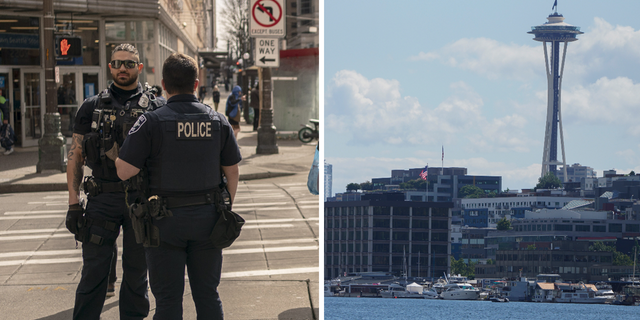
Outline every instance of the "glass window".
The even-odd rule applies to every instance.
[[[622,224],[610,223],[609,226],[609,232],[622,232]]]
[[[105,25],[106,41],[121,41],[125,42],[142,41],[146,41],[153,40],[153,34],[154,30],[153,25],[153,21],[106,21]]]
[[[36,17],[0,16],[0,65],[40,65],[40,19]]]

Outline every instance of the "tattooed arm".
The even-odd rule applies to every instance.
[[[72,139],[72,144],[68,154],[67,175],[67,180],[69,195],[69,205],[75,204],[79,204],[79,189],[84,174],[83,170],[84,158],[82,154],[82,144],[83,136],[74,132]]]

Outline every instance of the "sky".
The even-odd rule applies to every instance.
[[[467,167],[469,175],[502,176],[502,189],[517,190],[534,187],[540,177],[547,104],[547,83],[542,42],[533,41],[530,27],[544,24],[554,11],[550,0],[494,0],[482,1],[460,0],[434,1],[324,0],[324,148],[325,162],[333,165],[333,193],[344,192],[347,183],[358,183],[392,175],[390,170],[429,167]],[[615,169],[618,173],[640,172],[640,18],[640,1],[558,0],[557,12],[563,15],[566,23],[580,27],[583,34],[568,46],[562,82],[562,115],[566,160],[568,166],[576,163],[594,168],[599,178],[605,170]]]

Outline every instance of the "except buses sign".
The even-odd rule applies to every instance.
[[[251,0],[250,12],[249,13],[251,18],[250,29],[250,37],[273,37],[282,38],[285,34],[285,5],[283,5],[284,0]]]

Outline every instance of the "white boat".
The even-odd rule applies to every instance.
[[[596,287],[598,291],[595,293],[597,297],[601,297],[606,299],[612,301],[616,299],[616,296],[612,289],[611,285],[605,282],[600,282],[595,284]]]
[[[411,298],[422,299],[426,297],[422,293],[423,287],[415,283],[409,285],[405,288],[398,284],[395,283],[390,285],[388,290],[384,290],[379,293],[384,298]]]
[[[333,297],[334,295],[334,294],[331,290],[331,286],[329,284],[325,284],[324,287],[324,296],[327,297]]]
[[[440,298],[439,293],[433,288],[431,288],[431,289],[423,291],[422,294],[423,295],[425,299],[436,299]]]
[[[467,283],[450,283],[445,286],[444,291],[440,295],[441,298],[447,300],[476,300],[479,298],[480,290]]]
[[[593,304],[604,304],[610,301],[607,297],[599,296],[596,295],[594,290],[593,290],[581,283],[577,285],[571,286],[571,289],[565,291],[565,290],[560,291],[559,296],[555,300],[555,302],[564,303],[570,303]]]

